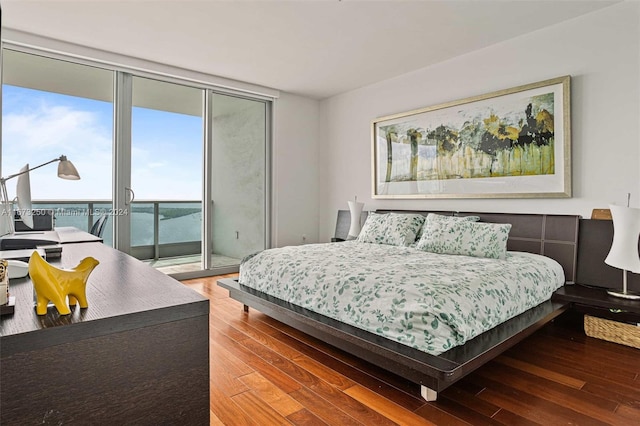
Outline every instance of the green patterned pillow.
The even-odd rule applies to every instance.
[[[419,214],[399,214],[395,213],[383,214],[377,214],[373,212],[369,214],[361,231],[357,238],[358,242],[394,245],[399,246],[408,246],[414,242],[425,220],[424,216]]]
[[[421,238],[416,247],[417,249],[436,253],[462,255],[500,259],[505,259],[507,250],[507,241],[512,224],[504,224],[482,223],[462,220],[458,221],[449,221],[427,220],[425,224],[425,238]]]
[[[365,222],[356,240],[356,241],[361,242],[368,243],[385,244],[385,235],[387,227],[387,222],[388,214],[378,214],[374,212],[370,212],[367,217]]]
[[[387,223],[387,230],[385,236],[386,244],[401,246],[408,246],[414,243],[425,221],[425,216],[418,214],[404,214],[390,213]]]
[[[451,222],[462,221],[472,221],[476,222],[480,220],[480,216],[466,216],[462,217],[454,216],[447,216],[433,213],[429,213],[426,218],[426,221]],[[422,228],[420,234],[418,235],[418,239],[417,244],[420,244],[420,240],[427,237],[425,234],[426,226],[426,222]]]

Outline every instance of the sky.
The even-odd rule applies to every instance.
[[[18,172],[27,162],[32,167],[65,154],[76,167],[81,177],[80,181],[70,181],[56,178],[56,164],[49,165],[30,173],[32,200],[111,200],[112,162],[113,107],[111,103],[6,85],[2,86],[2,175],[6,176]],[[198,117],[135,107],[132,114],[132,187],[138,200],[201,200],[202,154],[202,119]],[[6,183],[10,198],[15,196],[15,178]]]

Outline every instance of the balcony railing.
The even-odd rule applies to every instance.
[[[143,260],[199,254],[201,250],[202,206],[199,200],[171,200],[169,201],[134,201],[130,207],[131,221],[131,239],[132,255]],[[33,209],[49,209],[54,211],[55,226],[73,226],[86,231],[90,230],[94,222],[102,215],[107,215],[107,222],[103,236],[105,244],[113,246],[112,223],[113,215],[117,214],[109,201],[95,200],[86,201],[43,201],[33,202]]]

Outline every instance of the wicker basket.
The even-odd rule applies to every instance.
[[[633,347],[640,349],[640,326],[633,325],[585,315],[584,318],[584,327],[586,335],[592,337],[601,339]]]

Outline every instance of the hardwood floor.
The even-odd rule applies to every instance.
[[[581,332],[579,318],[568,313],[441,393],[437,402],[427,403],[421,398],[418,386],[293,329],[253,309],[245,314],[241,304],[229,298],[227,291],[216,285],[217,276],[183,282],[210,299],[211,425],[434,425],[576,425],[640,425],[640,350],[587,337]]]

